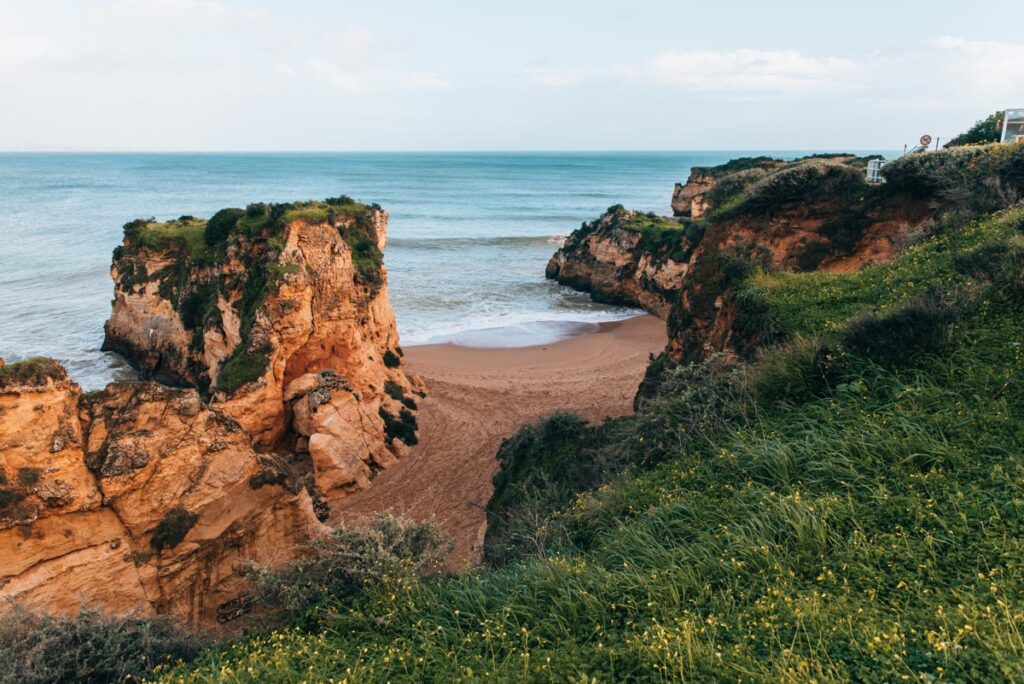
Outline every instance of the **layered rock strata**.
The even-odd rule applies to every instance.
[[[918,202],[887,189],[872,191],[864,180],[865,159],[842,154],[826,158],[807,158],[788,163],[766,158],[741,159],[712,169],[695,169],[688,184],[674,193],[673,206],[680,217],[668,218],[627,210],[619,204],[571,234],[547,264],[546,277],[591,294],[594,300],[639,306],[668,321],[669,351],[676,359],[693,360],[715,352],[730,352],[746,356],[774,338],[757,300],[742,296],[737,287],[753,269],[848,271],[892,258],[901,245],[934,215],[935,205]]]
[[[388,217],[383,210],[343,199],[291,205],[252,205],[246,210],[227,210],[206,221],[185,217],[173,222],[137,221],[126,226],[124,243],[114,255],[115,296],[104,347],[122,352],[149,382],[110,384],[105,390],[85,395],[54,360],[34,359],[0,369],[0,596],[52,612],[74,612],[84,601],[114,613],[168,613],[197,626],[228,622],[245,613],[251,602],[243,569],[250,562],[273,566],[295,557],[323,527],[332,500],[370,485],[376,472],[391,465],[416,441],[415,398],[421,386],[405,374],[381,258]]]

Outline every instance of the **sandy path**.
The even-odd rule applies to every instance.
[[[434,519],[456,542],[451,565],[462,568],[480,561],[485,523],[484,507],[492,494],[491,480],[496,468],[495,454],[502,441],[524,424],[559,410],[570,410],[592,421],[630,412],[632,400],[651,353],[662,350],[666,344],[665,323],[650,315],[602,326],[601,331],[542,346],[513,349],[479,349],[446,344],[405,348],[407,368],[423,376],[429,395],[419,403],[419,444],[396,465],[378,474],[371,488],[332,504],[332,523],[361,523],[387,509],[416,520]]]

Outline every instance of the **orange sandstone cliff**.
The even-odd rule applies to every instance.
[[[416,439],[415,398],[420,384],[405,375],[381,257],[388,219],[384,210],[342,197],[326,202],[251,206],[245,210],[223,210],[208,221],[185,217],[173,222],[138,221],[128,224],[114,259],[115,296],[104,347],[121,352],[150,382],[110,384],[105,390],[85,395],[56,362],[38,358],[0,369],[0,596],[53,612],[75,611],[85,600],[115,613],[169,613],[198,626],[230,621],[248,609],[244,566],[251,561],[272,566],[293,558],[311,537],[322,532],[332,501],[371,485],[375,473],[395,462]]]
[[[787,162],[763,157],[734,160],[719,167],[694,170],[688,183],[675,189],[672,205],[677,217],[669,218],[627,210],[619,204],[571,234],[547,264],[547,277],[589,293],[595,300],[639,306],[667,321],[670,341],[668,351],[675,360],[694,360],[719,351],[747,357],[772,339],[772,328],[757,300],[739,286],[754,269],[849,271],[888,260],[935,216],[941,204],[935,193],[929,199],[911,191],[922,174],[908,162],[892,165],[897,180],[881,186],[868,186],[863,172],[868,159],[847,155],[825,155]]]

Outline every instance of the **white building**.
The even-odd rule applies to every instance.
[[[1024,140],[1024,108],[1018,108],[1016,109],[1010,109],[1005,111],[1001,140],[1002,143],[1012,143],[1020,140]]]
[[[882,159],[870,159],[868,162],[866,172],[866,180],[870,183],[880,183],[885,181],[884,177],[880,174],[886,163],[886,160]]]

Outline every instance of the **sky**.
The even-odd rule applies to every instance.
[[[946,140],[995,110],[1024,105],[1024,6],[1017,0],[950,2],[941,0],[779,1],[517,1],[139,0],[0,0],[0,150],[395,150],[896,150],[926,134]]]

